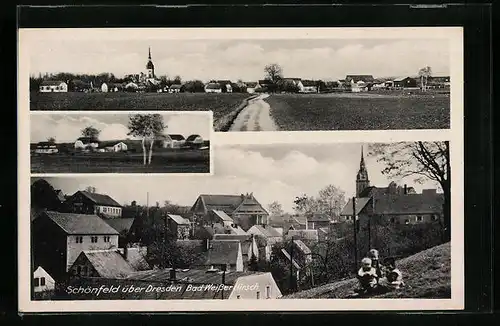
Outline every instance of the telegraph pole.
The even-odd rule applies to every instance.
[[[294,284],[293,279],[294,281],[293,272],[293,250],[294,238],[292,235],[291,239],[290,256],[290,290],[293,290],[294,288]]]
[[[356,211],[356,197],[353,197],[353,220],[354,248],[354,268],[355,274],[357,271],[358,254],[357,249],[357,230]]]
[[[222,286],[223,284],[222,291],[221,290],[222,294],[221,300],[222,299],[224,299],[224,290],[225,282],[226,266],[227,268],[226,264],[222,264],[221,267],[223,273],[222,274]]]

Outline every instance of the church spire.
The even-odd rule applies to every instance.
[[[364,158],[363,145],[361,148],[361,154],[360,165],[356,178],[356,196],[359,196],[362,191],[366,188],[370,186],[369,177],[368,179],[368,174],[365,163]]]
[[[149,52],[148,59],[151,60],[151,51],[149,46]]]
[[[361,146],[361,156],[360,165],[360,169],[365,169],[364,155],[363,150],[363,146]]]

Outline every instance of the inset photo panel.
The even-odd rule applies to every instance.
[[[212,112],[164,112],[160,111],[150,112],[109,112],[43,112],[30,114],[29,128],[31,173],[36,174],[123,173],[154,173],[211,174],[210,138],[212,127]]]

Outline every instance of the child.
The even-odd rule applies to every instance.
[[[360,292],[372,292],[376,288],[377,284],[377,276],[375,268],[372,265],[372,260],[366,257],[361,260],[362,265],[358,272],[357,277],[359,281],[361,287]]]
[[[377,281],[384,276],[384,266],[381,265],[379,261],[379,254],[378,250],[374,249],[371,249],[368,254],[368,257],[371,259],[373,268],[375,268],[377,276]]]
[[[400,270],[396,268],[395,258],[388,258],[387,261],[387,269],[386,276],[381,280],[381,284],[385,287],[390,290],[394,290],[404,286],[404,283],[402,279],[402,274]]]

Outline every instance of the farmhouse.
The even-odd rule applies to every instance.
[[[417,86],[417,82],[414,78],[408,77],[399,77],[401,78],[394,79],[393,82],[393,87],[401,89],[406,88],[416,88]]]
[[[184,145],[186,141],[182,135],[178,134],[165,134],[167,135],[162,135],[158,136],[159,146],[163,148],[180,148]]]
[[[297,84],[298,87],[299,85],[299,92],[304,93],[317,93],[318,91],[318,86],[317,82],[309,80],[299,80]]]
[[[39,215],[32,223],[34,259],[36,265],[42,266],[54,279],[59,280],[63,277],[81,252],[85,250],[94,250],[116,248],[118,245],[118,232],[111,227],[98,216],[90,214],[81,214],[63,213],[51,211],[46,211]]]
[[[283,239],[282,235],[276,230],[272,227],[268,225],[264,226],[260,225],[253,225],[246,233],[251,234],[262,237],[266,240],[267,244],[272,245],[278,242],[281,242]]]
[[[55,143],[51,142],[40,142],[36,145],[35,152],[35,153],[44,154],[48,154],[57,153],[58,151],[58,149]]]
[[[121,217],[122,211],[122,206],[108,195],[93,193],[86,191],[77,191],[76,193],[67,198],[65,203],[74,213],[87,214],[99,214],[105,216],[103,217],[112,218]]]
[[[170,86],[168,90],[169,93],[180,93],[183,89],[183,85],[178,84],[174,84]]]
[[[133,82],[130,82],[125,85],[125,90],[129,92],[135,92],[139,90],[139,85],[137,83]]]
[[[321,214],[317,213],[319,214],[311,214],[310,216],[306,216],[307,225],[306,228],[309,229],[319,229],[325,227],[329,227],[331,222],[331,220],[325,214]]]
[[[222,93],[222,88],[220,84],[215,82],[210,82],[205,85],[204,89],[206,93]]]
[[[44,269],[40,266],[39,265],[35,271],[34,270],[33,277],[33,284],[34,292],[36,293],[49,291],[53,291],[55,288],[55,281],[49,273]]]
[[[246,85],[246,91],[247,93],[251,93],[251,94],[255,93],[255,89],[257,86],[257,82],[247,82],[243,83]]]
[[[68,92],[68,85],[66,82],[62,81],[43,81],[40,86],[39,89],[40,92]]]
[[[365,82],[361,80],[357,81],[358,82],[351,81],[351,91],[354,92],[361,92],[368,91],[368,84]]]
[[[128,150],[128,146],[124,142],[115,140],[116,141],[110,140],[112,141],[103,141],[99,142],[99,143],[98,149],[100,149],[107,152],[119,152],[126,151]]]
[[[450,87],[450,77],[448,76],[434,76],[428,78],[427,86],[429,87],[436,88],[445,88]]]
[[[97,138],[89,137],[80,137],[75,141],[74,146],[75,149],[84,149],[91,148],[95,149],[99,147],[99,141]]]
[[[125,247],[131,243],[135,239],[136,229],[136,223],[135,225],[136,219],[134,218],[127,218],[123,217],[121,218],[103,218],[104,221],[119,233],[119,247],[121,248]]]
[[[213,210],[222,211],[233,219],[234,224],[241,227],[245,231],[249,230],[254,225],[258,224],[263,225],[267,224],[268,213],[257,200],[251,192],[246,194],[236,195],[210,195],[204,194],[199,196],[193,205],[190,211],[194,215],[196,219],[200,221],[202,225],[207,225],[211,224],[211,216],[209,212]]]
[[[232,84],[230,80],[218,80],[215,82],[219,84],[221,89],[223,93],[230,93],[233,91]]]
[[[202,146],[204,142],[203,138],[200,135],[194,134],[187,137],[185,141],[185,144],[192,147],[197,147]]]
[[[365,83],[371,83],[374,81],[374,77],[371,75],[347,75],[345,79],[345,82],[350,83],[359,83],[357,82],[362,81]]]
[[[191,222],[187,219],[179,215],[171,214],[167,214],[167,232],[177,240],[188,240],[191,234]]]

